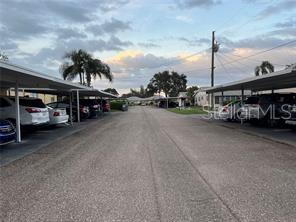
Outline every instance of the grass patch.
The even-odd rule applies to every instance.
[[[195,114],[207,114],[207,112],[203,111],[202,107],[187,107],[182,109],[176,108],[172,108],[166,109],[169,111],[174,113],[186,115]]]

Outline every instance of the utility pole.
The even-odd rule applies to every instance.
[[[212,34],[212,53],[211,68],[211,87],[215,86],[214,85],[214,72],[215,66],[213,65],[215,65],[214,61],[215,45],[215,31],[213,31]],[[214,106],[214,93],[211,93],[211,107],[213,110]]]

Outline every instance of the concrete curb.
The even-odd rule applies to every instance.
[[[267,136],[261,133],[254,133],[247,130],[237,128],[230,126],[225,125],[221,124],[223,125],[216,125],[219,126],[231,129],[238,130],[238,131],[248,135],[256,136],[257,137],[267,140],[281,144],[290,146],[292,147],[296,147],[296,145],[280,139],[276,139],[269,136]]]

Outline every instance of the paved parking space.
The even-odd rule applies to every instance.
[[[187,118],[199,119],[203,121],[205,121],[211,124],[217,125],[228,128],[234,129],[239,131],[243,133],[254,135],[263,138],[271,140],[296,147],[296,130],[292,130],[292,129],[288,127],[282,128],[270,128],[262,126],[255,126],[248,123],[241,124],[240,122],[231,122],[215,119],[210,119],[205,115],[188,115]]]
[[[91,124],[99,123],[102,117],[96,119],[88,119],[83,121],[79,123],[76,123],[72,126],[68,124],[64,124],[56,126],[51,126],[43,127],[32,129],[26,129],[22,134],[22,140],[21,144],[15,143],[8,144],[4,146],[0,146],[0,167],[8,164],[12,162],[25,156],[35,152],[48,145],[54,142],[76,133],[85,128]],[[104,117],[108,117],[106,116],[110,114],[105,114]]]

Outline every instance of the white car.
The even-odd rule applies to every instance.
[[[240,118],[241,106],[241,101],[236,101],[228,104],[219,108],[218,111],[218,115],[219,119],[230,121],[233,120],[238,120]]]
[[[47,108],[41,99],[25,97],[19,97],[20,111],[20,123],[22,126],[31,125],[41,125],[48,124],[49,120],[49,113]],[[16,109],[15,99],[14,97],[10,97],[0,96],[0,115],[2,119],[10,120],[11,122],[15,123]]]
[[[54,108],[47,106],[49,114],[50,122],[49,120],[49,125],[55,125],[60,124],[67,123],[69,119],[69,115],[67,115],[66,110],[67,109],[58,108]]]

